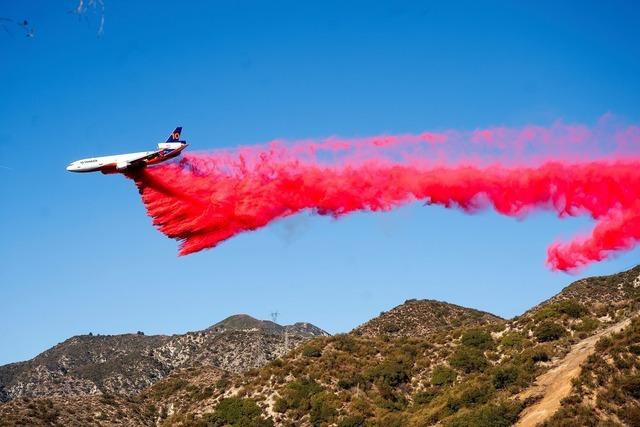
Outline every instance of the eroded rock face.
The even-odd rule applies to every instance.
[[[46,351],[29,361],[0,366],[0,403],[22,397],[90,396],[104,394],[134,394],[164,378],[175,369],[193,366],[209,366],[236,373],[259,367],[284,354],[299,344],[313,337],[328,335],[325,331],[306,323],[284,326],[271,322],[258,320],[246,315],[237,315],[224,320],[206,330],[171,336],[147,336],[140,334],[130,334],[107,336],[86,335],[73,337]]]

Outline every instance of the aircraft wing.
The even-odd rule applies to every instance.
[[[140,166],[145,166],[150,162],[162,156],[162,150],[156,150],[150,153],[133,160],[130,160],[129,163],[128,168],[134,168]]]

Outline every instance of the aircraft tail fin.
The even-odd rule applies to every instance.
[[[169,143],[187,143],[184,141],[180,140],[181,133],[182,131],[182,127],[177,127],[169,136],[166,142]]]

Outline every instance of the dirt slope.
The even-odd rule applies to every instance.
[[[567,355],[557,366],[538,377],[534,386],[521,393],[518,397],[524,399],[536,396],[543,396],[540,400],[525,409],[522,413],[516,426],[523,427],[534,427],[553,415],[561,406],[561,400],[569,395],[572,387],[572,380],[580,374],[580,367],[594,351],[596,342],[603,337],[622,330],[630,324],[631,319],[626,319],[582,341],[575,345]]]

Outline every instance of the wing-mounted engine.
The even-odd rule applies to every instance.
[[[123,162],[117,162],[116,165],[116,170],[122,171],[123,170],[127,169],[130,165],[130,163],[125,161],[121,161]]]

